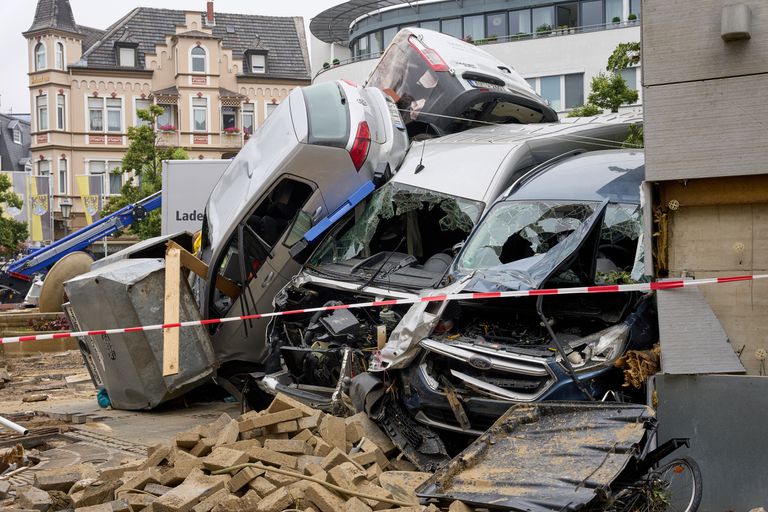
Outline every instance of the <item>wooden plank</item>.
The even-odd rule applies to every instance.
[[[168,248],[174,247],[180,249],[181,265],[194,273],[203,279],[207,279],[208,270],[209,266],[179,245],[170,240],[167,244]],[[235,299],[240,295],[240,288],[232,281],[220,275],[218,275],[216,283],[216,288],[230,298]]]
[[[176,247],[169,247],[166,252],[165,263],[165,286],[164,309],[164,324],[180,322],[180,295],[181,273],[181,250]],[[180,333],[178,328],[163,330],[163,376],[177,375],[179,371],[179,343]]]

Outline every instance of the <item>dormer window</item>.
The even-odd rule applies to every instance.
[[[206,73],[206,53],[205,49],[199,46],[197,46],[192,49],[191,53],[192,73]]]
[[[20,130],[18,129],[14,129],[13,132],[13,142],[17,144],[22,144],[22,135]]]
[[[266,71],[266,56],[262,54],[252,54],[251,57],[251,72],[255,74],[264,74]]]
[[[46,50],[45,45],[41,42],[36,45],[34,50],[35,66],[35,71],[39,71],[44,69],[47,67]]]
[[[251,74],[267,74],[267,50],[251,50],[246,52],[246,58],[247,68]]]
[[[116,45],[116,55],[119,67],[123,67],[134,68],[138,66],[137,53],[138,44],[127,44],[123,43]]]

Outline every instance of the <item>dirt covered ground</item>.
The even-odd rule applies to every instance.
[[[0,378],[2,382],[0,390],[0,412],[20,412],[33,409],[36,403],[47,402],[66,401],[74,399],[95,399],[96,394],[79,351],[41,353],[19,357],[6,358],[0,364]],[[34,400],[48,397],[39,402],[22,400]]]

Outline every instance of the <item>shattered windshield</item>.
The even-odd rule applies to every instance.
[[[357,213],[354,220],[327,238],[309,261],[309,265],[318,266],[330,263],[338,263],[371,256],[384,251],[392,251],[413,256],[421,263],[438,253],[450,250],[453,245],[464,240],[473,227],[483,208],[483,203],[402,184],[390,182],[373,194],[362,212]]]
[[[523,260],[534,261],[577,233],[594,212],[601,206],[598,202],[525,201],[502,202],[492,209],[466,246],[458,266],[467,271],[508,266]],[[636,205],[608,204],[600,234],[597,262],[597,273],[607,276],[613,273],[620,274],[631,270],[634,263],[638,239],[642,231],[640,207]]]

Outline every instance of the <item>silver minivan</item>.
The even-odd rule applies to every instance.
[[[255,314],[271,310],[273,297],[302,266],[294,258],[301,248],[317,239],[337,219],[375,190],[376,182],[396,171],[405,154],[408,143],[405,128],[392,100],[375,88],[364,89],[342,80],[296,89],[266,120],[234,160],[212,192],[207,204],[203,226],[200,256],[209,266],[208,278],[197,283],[197,293],[203,317],[209,319]],[[211,326],[212,339],[219,361],[262,362],[267,352],[264,336],[267,321],[253,320]],[[215,286],[220,276],[236,284],[237,293],[224,293]]]

